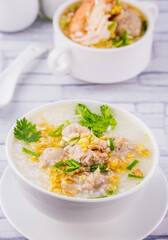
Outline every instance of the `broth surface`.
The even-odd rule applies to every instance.
[[[131,5],[124,2],[119,2],[118,5],[111,6],[112,9],[109,11],[120,11],[116,14],[109,12],[105,12],[104,17],[106,21],[104,28],[103,28],[98,31],[97,28],[99,28],[102,22],[101,21],[97,22],[94,18],[98,18],[103,13],[98,9],[96,14],[94,13],[95,16],[90,17],[91,19],[87,19],[85,24],[81,16],[76,17],[74,22],[74,17],[77,12],[82,5],[82,1],[76,2],[70,5],[62,14],[59,21],[62,32],[69,38],[79,44],[90,47],[101,48],[116,48],[125,46],[133,43],[139,40],[145,33],[147,29],[148,25],[146,17],[139,9]],[[133,26],[135,21],[139,21],[136,26]],[[136,29],[140,29],[137,35],[136,33],[135,35]],[[107,4],[107,8],[110,8],[109,4]],[[79,29],[75,32],[74,34],[74,29]],[[71,26],[73,22],[73,29]],[[123,18],[120,16],[123,15]],[[89,13],[85,14],[88,15]]]

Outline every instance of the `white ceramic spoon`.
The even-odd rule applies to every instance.
[[[31,45],[30,45],[14,60],[9,67],[7,67],[4,71],[0,73],[0,108],[2,108],[8,104],[11,100],[19,77],[25,68],[32,60],[41,55],[47,51],[47,49],[46,47],[39,44],[33,44]]]

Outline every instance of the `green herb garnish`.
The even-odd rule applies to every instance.
[[[93,134],[90,134],[89,141],[91,141],[93,137]]]
[[[114,191],[112,190],[110,190],[106,193],[108,193],[108,195],[113,195]]]
[[[125,45],[129,45],[129,41],[131,40],[127,37],[127,31],[124,31],[123,40],[123,44]]]
[[[38,157],[41,155],[28,149],[23,147],[22,150],[24,152],[31,155]]]
[[[80,139],[81,138],[76,138],[78,139],[71,140],[67,143],[70,143],[68,144],[72,146],[76,144],[74,143],[77,143]]]
[[[148,134],[144,134],[145,137],[149,140],[150,140],[150,138]]]
[[[62,130],[64,126],[64,124],[60,125],[53,133],[48,133],[49,136],[56,136],[54,137],[62,136]]]
[[[79,124],[83,126],[87,127],[92,130],[94,134],[98,137],[101,137],[104,132],[107,132],[107,129],[110,125],[113,130],[117,124],[116,120],[110,112],[110,110],[109,106],[105,105],[103,105],[100,107],[101,113],[103,115],[92,113],[85,105],[81,104],[78,104],[75,111],[76,111],[76,114],[80,115],[84,118],[83,119],[79,121]]]
[[[62,161],[60,161],[56,163],[53,167],[57,167],[58,168],[62,166],[65,166],[65,163]]]
[[[94,166],[90,166],[90,172],[94,172],[97,168],[99,168],[101,172],[108,172],[108,170],[104,168],[106,167],[103,165],[92,165]]]
[[[71,161],[66,160],[64,163],[63,161],[57,162],[54,166],[53,164],[53,168],[54,168],[59,172],[63,173],[64,172],[71,172],[76,170],[82,167],[80,164],[73,159],[69,160]],[[68,167],[67,166],[65,170],[63,170],[59,169],[59,167],[67,165]]]
[[[116,43],[115,47],[118,47],[116,48],[123,46],[123,39],[121,39]]]
[[[116,38],[113,38],[112,40],[112,44],[115,46],[117,42]]]
[[[146,31],[148,27],[148,23],[145,19],[143,22],[143,27],[144,31]]]
[[[22,140],[26,142],[27,144],[33,142],[37,142],[41,136],[41,131],[37,131],[36,129],[36,125],[35,124],[33,125],[30,121],[29,123],[25,117],[24,118],[20,120],[16,120],[16,127],[14,129],[14,135],[18,140]]]
[[[117,48],[123,46],[129,45],[130,43],[130,39],[127,35],[127,31],[124,31],[123,36],[124,37],[120,37],[117,41],[117,39],[113,39],[113,45]]]
[[[113,139],[111,138],[109,138],[110,148],[111,151],[114,151],[114,146]]]
[[[66,28],[69,24],[70,23],[62,19],[60,19],[60,24],[62,28]]]
[[[67,120],[65,121],[67,125],[71,125],[70,124],[69,120]]]
[[[80,168],[83,166],[81,165],[76,161],[73,159],[71,159],[70,162],[73,166]]]
[[[70,161],[66,160],[65,162],[66,164],[67,165],[71,167],[75,167],[74,166]]]
[[[108,195],[113,195],[115,191],[116,191],[118,187],[116,185],[112,185],[114,186],[111,186],[109,190],[107,192]]]
[[[128,177],[137,178],[144,178],[142,175],[142,177],[131,174],[128,174]]]
[[[60,133],[56,133],[52,132],[54,133],[48,133],[48,136],[51,136],[58,137],[63,135]]]
[[[78,167],[67,167],[64,172],[71,172],[76,170],[80,168]]]
[[[115,27],[116,22],[117,21],[113,21],[109,24],[108,29],[109,31],[114,25]]]
[[[53,166],[53,168],[55,168],[58,172],[63,173],[65,172],[57,167]]]
[[[138,160],[134,160],[127,168],[128,170],[132,170],[132,169],[135,165],[139,163],[139,161]]]
[[[91,197],[87,199],[97,199],[109,197],[106,195],[103,196],[97,197]]]

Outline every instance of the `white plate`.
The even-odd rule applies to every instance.
[[[47,240],[45,239],[54,240],[58,239],[65,240],[110,240],[137,240],[145,238],[148,235],[158,226],[166,214],[168,206],[168,192],[167,181],[162,171],[158,168],[144,195],[137,201],[136,205],[131,209],[127,215],[112,222],[107,224],[101,225],[86,226],[78,225],[64,224],[49,218],[42,214],[30,205],[28,201],[23,197],[12,174],[11,168],[7,168],[2,177],[0,188],[0,200],[2,209],[5,215],[13,227],[17,229],[20,233],[29,239],[34,240]]]

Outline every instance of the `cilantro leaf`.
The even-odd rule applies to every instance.
[[[117,123],[115,119],[111,113],[110,114],[110,109],[108,105],[103,105],[100,107],[101,113],[103,115],[92,113],[85,105],[81,104],[78,104],[75,110],[76,114],[80,115],[84,118],[83,119],[79,121],[79,124],[83,126],[87,127],[92,130],[94,134],[98,137],[101,137],[103,133],[105,133],[106,132],[108,127],[111,126],[112,130],[117,124]]]
[[[26,142],[26,143],[37,142],[41,136],[41,131],[36,131],[36,127],[35,123],[34,126],[30,121],[29,123],[25,117],[24,118],[20,120],[16,120],[16,127],[14,129],[14,135],[18,140],[22,140]]]

